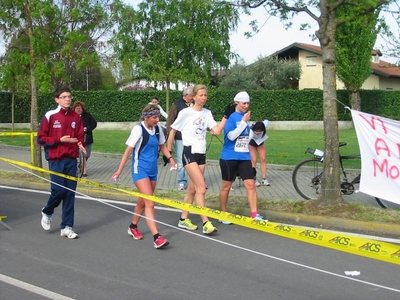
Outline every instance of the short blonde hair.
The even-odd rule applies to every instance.
[[[193,89],[193,95],[196,95],[198,91],[204,89],[208,91],[208,90],[207,86],[200,84],[196,85],[195,85]]]

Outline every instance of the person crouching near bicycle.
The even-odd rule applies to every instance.
[[[262,220],[262,216],[258,214],[257,203],[257,193],[255,185],[252,163],[249,151],[250,133],[250,128],[249,124],[251,113],[248,109],[250,102],[250,96],[245,90],[235,94],[234,101],[236,105],[233,113],[223,115],[227,119],[224,131],[224,142],[219,161],[222,178],[222,185],[219,196],[221,211],[226,212],[229,193],[236,177],[240,176],[246,189],[247,196],[251,214],[251,218]],[[218,220],[221,224],[229,225],[229,222]]]
[[[267,155],[265,143],[264,143],[268,137],[266,134],[266,129],[269,124],[269,120],[265,120],[263,121],[258,121],[253,124],[251,128],[250,136],[249,149],[253,167],[253,173],[255,174],[254,178],[255,184],[257,187],[261,185],[270,186],[270,184],[266,177],[267,177],[267,170],[266,155]],[[260,168],[262,177],[261,184],[257,180],[256,174],[257,158],[257,152],[260,159]]]

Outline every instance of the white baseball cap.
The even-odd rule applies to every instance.
[[[234,98],[234,101],[247,103],[250,102],[250,98],[249,94],[245,91],[243,91],[238,93],[237,93]]]

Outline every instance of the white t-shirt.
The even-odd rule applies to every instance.
[[[268,137],[266,133],[263,137],[263,132],[258,132],[260,133],[255,132],[252,130],[250,130],[249,140],[251,140],[253,139],[257,145],[259,145],[267,139],[268,139]],[[268,128],[269,124],[269,120],[264,120],[263,122],[265,126],[266,130]]]
[[[200,111],[195,111],[191,106],[180,111],[177,118],[171,126],[171,128],[181,132],[182,136],[182,142],[184,146],[192,146],[192,153],[206,154],[206,137],[207,129],[211,129],[217,125],[210,110],[204,108]]]

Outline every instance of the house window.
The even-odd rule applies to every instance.
[[[306,66],[316,66],[317,64],[317,56],[306,56]]]

